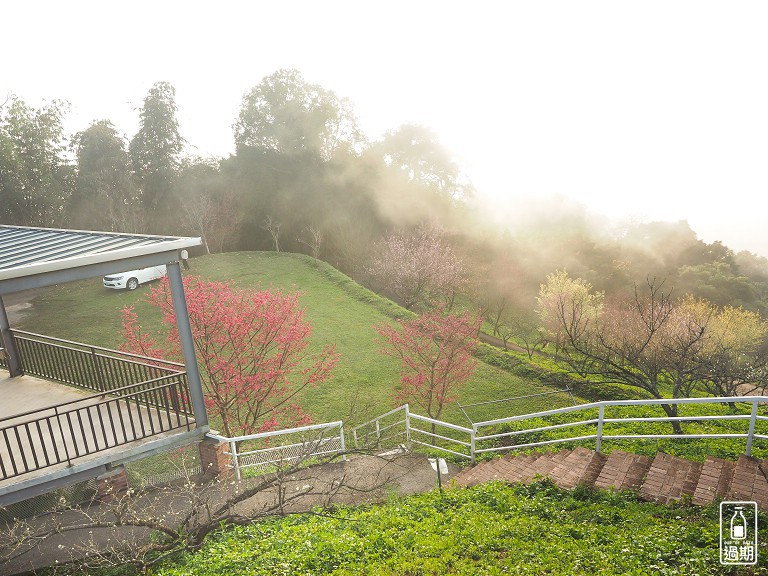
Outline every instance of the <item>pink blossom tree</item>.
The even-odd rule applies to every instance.
[[[279,291],[239,290],[227,283],[205,281],[196,277],[188,276],[183,278],[194,344],[203,382],[206,406],[211,416],[220,420],[223,434],[230,436],[271,430],[283,425],[298,425],[308,423],[309,417],[294,400],[303,389],[326,382],[339,358],[334,346],[325,346],[318,354],[307,351],[312,330],[311,324],[303,319],[304,311],[298,304],[298,293],[284,294]],[[163,311],[163,331],[159,341],[142,331],[132,307],[123,308],[122,317],[124,351],[167,359],[178,359],[182,357],[168,281],[164,280],[149,293],[149,303]]]
[[[465,281],[465,271],[461,260],[448,243],[442,230],[433,226],[423,225],[411,233],[397,233],[391,234],[376,244],[374,258],[368,270],[375,282],[398,298],[406,308],[410,309],[420,303],[432,303],[439,300],[450,303]]]
[[[472,355],[477,348],[480,319],[466,313],[459,315],[443,314],[441,310],[427,312],[411,320],[399,321],[397,327],[387,324],[377,327],[377,331],[383,338],[381,352],[401,360],[401,377],[399,386],[395,390],[396,402],[412,402],[419,406],[432,418],[439,418],[446,404],[456,400],[458,390],[472,375],[478,362]]]

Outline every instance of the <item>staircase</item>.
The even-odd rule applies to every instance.
[[[755,501],[761,509],[768,508],[768,460],[761,460],[743,455],[735,462],[711,457],[700,463],[662,453],[653,458],[616,450],[605,456],[586,448],[580,447],[573,450],[563,450],[556,452],[539,452],[522,455],[508,454],[504,457],[482,462],[457,474],[454,478],[456,486],[470,486],[494,480],[512,483],[532,483],[536,478],[549,477],[557,486],[569,490],[582,483],[601,489],[631,490],[637,492],[642,500],[666,504],[689,496],[695,504],[706,505],[720,499],[746,501]]]

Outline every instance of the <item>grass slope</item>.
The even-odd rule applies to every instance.
[[[669,507],[640,502],[631,494],[587,490],[563,491],[547,483],[529,486],[489,484],[469,489],[430,493],[392,500],[384,506],[333,509],[333,514],[308,514],[259,522],[243,527],[224,531],[210,538],[201,550],[158,569],[160,576],[267,575],[350,575],[358,574],[397,575],[498,574],[560,575],[617,574],[639,575],[654,574],[678,575],[765,574],[766,543],[760,542],[761,564],[753,569],[730,571],[719,564],[718,551],[719,540],[718,509],[714,506],[703,508],[688,506]]]
[[[317,422],[346,419],[359,423],[393,407],[392,391],[399,378],[399,362],[380,353],[374,326],[410,316],[409,312],[367,290],[330,266],[302,255],[270,252],[245,252],[207,256],[193,259],[189,273],[211,280],[228,281],[242,288],[299,290],[301,306],[306,307],[306,317],[313,325],[312,345],[317,348],[333,342],[342,356],[332,381],[305,393],[301,403]],[[104,289],[99,278],[57,286],[43,291],[23,323],[23,329],[115,349],[121,341],[120,312],[123,306],[134,305],[145,330],[154,331],[160,327],[160,314],[149,306],[144,299],[150,287],[144,286],[132,293]],[[481,362],[474,376],[461,392],[459,401],[464,404],[551,391],[548,386]],[[561,406],[569,402],[567,397],[556,395],[506,405],[472,409],[470,415],[476,420]],[[444,414],[444,419],[461,424],[467,423],[457,407],[453,404]]]

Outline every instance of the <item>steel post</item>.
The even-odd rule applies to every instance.
[[[19,376],[23,374],[23,370],[20,357],[12,331],[11,332],[9,321],[3,300],[0,294],[0,347],[4,348],[7,359],[8,369],[11,377]]]
[[[200,374],[197,363],[185,296],[180,268],[178,262],[167,263],[167,269],[178,332],[182,349],[196,425],[199,428],[209,426],[208,417],[205,405]]]

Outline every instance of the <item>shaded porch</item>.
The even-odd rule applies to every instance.
[[[179,262],[181,250],[201,244],[200,238],[170,237],[21,227],[0,225],[0,507],[70,484],[97,477],[125,463],[198,441],[209,429],[189,323]],[[24,331],[11,325],[2,297],[55,284],[165,264],[185,363],[178,364]]]
[[[189,402],[189,389],[183,365],[15,330],[13,334],[26,374],[12,378],[6,367],[0,368],[0,474],[0,503],[5,504],[48,490],[50,480],[69,478],[78,471],[108,469],[114,466],[197,440],[200,436]],[[32,492],[18,489],[36,487]],[[0,359],[0,367],[7,363]]]

